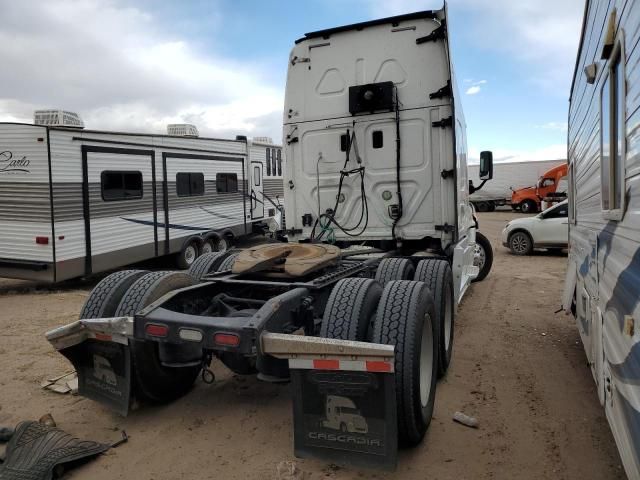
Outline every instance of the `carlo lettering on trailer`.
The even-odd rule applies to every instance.
[[[30,171],[27,167],[29,166],[30,162],[26,156],[18,157],[14,157],[13,153],[9,150],[0,152],[0,174],[19,173],[30,173]]]

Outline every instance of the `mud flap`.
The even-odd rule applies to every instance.
[[[317,457],[336,464],[395,470],[397,463],[397,432],[394,378],[392,374],[342,370],[338,371],[292,369],[294,421],[294,454],[299,457]]]
[[[104,404],[121,415],[126,416],[129,411],[131,395],[131,382],[132,374],[130,350],[128,346],[121,343],[88,339],[81,343],[59,350],[62,354],[70,360],[78,373],[78,394]]]
[[[288,359],[290,374],[293,385],[294,441],[295,455],[301,457],[315,457],[336,464],[391,470],[396,469],[398,440],[393,346],[305,336],[266,333],[261,336],[262,351],[277,358]]]

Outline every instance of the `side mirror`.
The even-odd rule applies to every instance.
[[[480,168],[479,174],[480,180],[491,180],[493,177],[493,156],[491,151],[482,151],[480,154]]]

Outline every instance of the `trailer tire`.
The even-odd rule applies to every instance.
[[[85,301],[80,313],[80,319],[90,319],[108,317],[114,316],[121,299],[130,286],[138,279],[149,272],[142,270],[122,270],[111,274],[104,278],[94,287]]]
[[[184,270],[189,269],[191,266],[199,256],[200,252],[198,241],[194,238],[185,242],[180,252],[176,256],[176,264],[179,269]]]
[[[163,403],[168,402],[184,395],[193,385],[201,369],[201,364],[182,367],[166,367],[161,363],[159,350],[160,346],[157,342],[133,339],[130,343],[135,394],[139,398],[150,402]],[[190,286],[195,283],[194,279],[186,273],[161,271],[146,274],[133,283],[123,297],[116,312],[116,316],[132,316],[167,293],[177,289]]]
[[[382,294],[382,287],[376,280],[364,278],[345,278],[337,282],[333,288],[325,309],[321,325],[320,336],[326,338],[360,341],[365,341],[370,338],[369,331],[379,301]]]
[[[478,276],[472,281],[475,282],[483,281],[489,273],[492,267],[493,259],[493,249],[489,240],[481,232],[476,232],[476,253],[479,253],[481,258],[479,266],[480,270]]]
[[[445,260],[439,259],[425,259],[418,263],[414,279],[426,283],[434,297],[435,311],[435,317],[438,321],[440,334],[438,345],[438,377],[443,377],[447,372],[452,356],[455,325],[455,307],[453,277],[449,263]]]
[[[524,213],[537,213],[538,209],[537,203],[532,200],[524,200],[520,205],[520,210]]]
[[[218,271],[218,268],[228,255],[226,252],[213,252],[200,255],[192,264],[189,268],[187,273],[196,281],[200,281],[205,276],[210,273]]]
[[[413,264],[409,259],[403,258],[383,258],[380,262],[376,271],[375,278],[383,287],[389,282],[395,280],[412,280],[415,270]]]
[[[435,308],[432,295],[426,283],[413,281],[392,281],[385,286],[377,311],[373,326],[372,342],[395,346],[395,371],[398,435],[399,442],[403,445],[412,446],[421,442],[430,424],[434,408],[437,372],[439,331],[435,316]]]

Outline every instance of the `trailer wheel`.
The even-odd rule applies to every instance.
[[[427,285],[423,282],[409,281],[392,281],[385,286],[377,311],[373,326],[372,342],[393,345],[395,349],[395,372],[398,432],[398,437],[401,444],[412,446],[418,444],[423,439],[432,417],[435,398],[438,356],[437,352],[439,333],[433,298]]]
[[[203,254],[196,259],[189,268],[188,273],[194,280],[199,281],[205,276],[210,273],[218,271],[219,265],[224,261],[227,254],[226,252],[212,252]]]
[[[523,214],[524,213],[536,213],[538,209],[537,204],[537,203],[532,200],[526,200],[521,203],[520,208]]]
[[[435,317],[438,321],[440,334],[438,345],[438,377],[446,375],[451,359],[453,347],[455,315],[455,305],[452,272],[448,261],[439,259],[425,259],[418,263],[414,279],[426,283],[434,297],[435,311]]]
[[[493,250],[490,242],[481,232],[476,232],[476,241],[474,265],[479,267],[479,275],[472,281],[475,282],[482,281],[489,273],[491,269],[493,261]]]
[[[376,271],[375,279],[383,286],[389,282],[395,280],[409,280],[413,279],[415,269],[412,262],[408,259],[404,258],[383,258],[380,262]]]
[[[226,252],[229,248],[230,242],[227,238],[216,233],[213,233],[204,239],[201,250],[201,254],[216,252]]]
[[[333,288],[324,312],[320,333],[320,337],[347,340],[366,341],[370,325],[375,314],[382,291],[381,285],[373,279],[359,278],[345,278],[337,282]]]
[[[93,289],[87,298],[80,312],[80,319],[87,319],[109,317],[114,316],[121,299],[130,286],[138,279],[149,272],[142,270],[123,270],[111,274],[101,280]]]
[[[200,253],[199,248],[198,242],[194,239],[189,241],[185,242],[180,252],[176,256],[176,263],[177,267],[183,270],[189,269],[198,257]]]
[[[132,340],[130,344],[133,367],[134,387],[137,396],[144,400],[164,403],[175,399],[183,395],[190,389],[197,377],[201,368],[200,364],[182,367],[165,367],[161,362],[158,342],[139,340]],[[127,290],[120,303],[116,312],[116,316],[132,316],[167,293],[180,288],[190,286],[195,283],[192,277],[185,273],[160,271],[149,273],[141,277]],[[194,361],[198,356],[198,351],[193,351]]]

